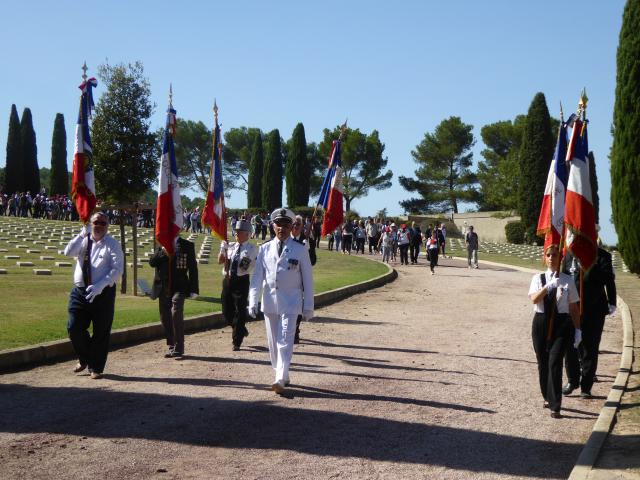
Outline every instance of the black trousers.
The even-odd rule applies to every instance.
[[[166,296],[162,295],[158,298],[159,302],[159,310],[161,322],[164,329],[167,345],[171,347],[175,352],[184,353],[184,310],[185,294],[177,292],[172,296]]]
[[[361,252],[361,254],[364,254],[365,240],[365,238],[356,238],[356,253],[359,252]]]
[[[409,265],[408,264],[408,256],[409,244],[402,244],[404,245],[399,245],[400,252],[400,256],[401,264]]]
[[[574,330],[568,314],[557,314],[554,321],[552,338],[547,342],[549,322],[544,313],[535,313],[532,324],[532,336],[533,346],[537,359],[540,389],[543,397],[549,404],[551,411],[560,411],[562,400],[562,368],[564,355],[572,340],[571,332]]]
[[[232,335],[232,343],[237,347],[241,346],[244,337],[248,335],[248,331],[246,327],[249,286],[250,282],[249,275],[224,277],[223,281],[221,297],[223,314],[227,323],[232,326],[233,330]]]
[[[421,245],[422,244],[411,244],[410,249],[410,253],[411,263],[418,263],[418,259],[420,251]]]
[[[342,240],[342,251],[345,252],[351,253],[352,245],[352,235],[343,235]]]
[[[368,244],[369,252],[371,255],[374,251],[377,252],[378,250],[377,245],[377,241],[376,237],[368,237]]]
[[[582,341],[576,350],[572,343],[568,346],[565,359],[565,367],[568,381],[572,386],[576,387],[580,386],[582,392],[590,392],[592,387],[598,364],[599,348],[605,321],[605,315],[584,314],[582,321]]]
[[[430,262],[430,268],[431,272],[434,272],[434,267],[437,266],[438,262],[438,250],[435,248],[429,248],[431,249],[427,249],[429,262]]]
[[[80,363],[88,365],[91,372],[102,373],[106,363],[109,347],[110,333],[113,321],[116,286],[105,287],[102,293],[96,297],[91,304],[85,298],[85,287],[74,287],[71,291],[68,306],[68,323],[67,328],[68,334]],[[92,323],[92,335],[87,331]]]

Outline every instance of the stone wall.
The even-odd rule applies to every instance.
[[[505,227],[508,222],[513,221],[519,221],[520,217],[509,212],[483,212],[463,213],[443,215],[409,215],[409,221],[415,221],[423,228],[429,224],[444,223],[446,227],[448,236],[458,237],[462,237],[468,226],[473,226],[475,231],[478,235],[481,242],[484,241],[502,243],[506,243]]]

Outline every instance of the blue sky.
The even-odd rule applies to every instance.
[[[616,243],[615,231],[609,220],[611,215],[609,161],[616,69],[615,59],[624,0],[570,2],[458,1],[333,1],[228,2],[206,1],[111,1],[80,4],[66,0],[54,2],[40,0],[4,4],[0,59],[0,144],[4,150],[11,104],[16,103],[20,115],[26,106],[32,110],[38,142],[40,166],[49,167],[52,129],[56,112],[65,114],[70,166],[82,63],[86,60],[91,76],[98,64],[143,61],[156,107],[152,128],[163,126],[169,82],[173,82],[174,104],[180,118],[213,123],[212,106],[216,97],[223,130],[246,125],[268,131],[276,127],[286,140],[297,123],[303,121],[308,141],[320,141],[323,128],[337,126],[348,116],[350,126],[366,132],[378,129],[394,175],[393,188],[354,201],[351,207],[366,216],[386,207],[391,214],[402,213],[398,201],[412,197],[397,182],[398,175],[411,176],[416,167],[409,152],[442,120],[454,114],[475,127],[474,163],[481,160],[480,128],[486,124],[509,119],[526,112],[536,91],[544,92],[551,114],[558,117],[560,100],[568,113],[574,110],[582,87],[588,88],[589,146],[594,150],[600,187],[602,236],[606,243]],[[230,207],[246,206],[244,192],[233,192]]]

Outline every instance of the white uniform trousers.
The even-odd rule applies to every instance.
[[[296,327],[297,314],[277,314],[265,313],[265,323],[269,349],[271,364],[274,370],[275,376],[274,383],[279,382],[285,382],[289,380],[289,369],[292,357]]]

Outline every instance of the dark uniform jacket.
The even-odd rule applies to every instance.
[[[172,259],[171,291],[168,291],[169,287],[169,257],[161,247],[158,247],[156,251],[149,261],[149,265],[156,268],[152,293],[152,298],[157,298],[161,295],[170,296],[176,293],[181,293],[188,296],[194,293],[199,294],[198,272],[194,244],[189,241],[179,237],[177,243],[174,256]]]
[[[598,248],[596,261],[590,270],[584,274],[583,311],[587,314],[602,316],[608,315],[608,305],[616,305],[616,296],[615,275],[612,264],[611,254],[602,248]],[[579,292],[580,289],[580,282],[579,267],[573,272],[570,271],[574,258],[571,253],[567,253],[564,260],[564,266],[563,270],[567,273],[572,274]]]

